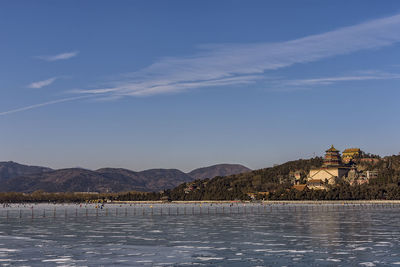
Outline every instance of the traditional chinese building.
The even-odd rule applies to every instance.
[[[358,148],[347,148],[349,149],[345,149],[342,154],[342,160],[344,163],[348,163],[355,158],[361,156],[361,150]]]
[[[340,151],[334,148],[333,144],[329,149],[325,151],[325,154],[323,166],[320,168],[311,169],[307,178],[307,184],[309,188],[320,189],[325,189],[327,184],[334,184],[337,177],[340,179],[347,175],[349,168],[343,166],[341,160]]]
[[[326,153],[324,159],[324,164],[322,164],[326,167],[336,166],[340,166],[342,164],[341,160],[340,151],[334,148],[333,144],[329,149],[325,151]]]

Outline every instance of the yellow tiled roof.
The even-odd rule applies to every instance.
[[[347,153],[354,152],[360,152],[360,149],[358,148],[350,148],[346,149],[342,152],[344,153],[349,152]]]
[[[335,146],[331,145],[331,146],[332,147],[325,151],[328,152],[338,152],[338,150],[333,147]]]

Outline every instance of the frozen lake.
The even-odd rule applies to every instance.
[[[96,209],[94,205],[41,205],[15,205],[0,208],[0,266],[103,266],[117,265],[134,266],[208,265],[227,266],[290,266],[294,265],[311,266],[400,266],[400,207],[396,205],[278,205],[268,206],[257,204],[200,204],[107,205],[102,209]]]

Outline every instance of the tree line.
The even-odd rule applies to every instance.
[[[45,202],[52,203],[71,203],[94,202],[94,203],[112,201],[151,201],[160,200],[162,197],[160,193],[136,192],[107,193],[75,193],[71,192],[59,193],[49,193],[42,191],[36,191],[32,193],[8,192],[0,192],[0,203],[41,203]]]

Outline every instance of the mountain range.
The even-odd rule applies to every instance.
[[[72,168],[55,170],[50,168],[37,166],[29,166],[10,161],[8,162],[0,162],[0,192],[33,192],[38,190],[42,190],[48,192],[110,192],[137,191],[150,192],[173,188],[184,182],[190,182],[197,179],[212,178],[216,176],[223,176],[248,172],[252,170],[239,164],[220,164],[202,168],[196,169],[188,173],[183,172],[177,169],[151,169],[138,172],[126,169],[118,168],[103,168],[96,170],[91,170],[80,168]]]

